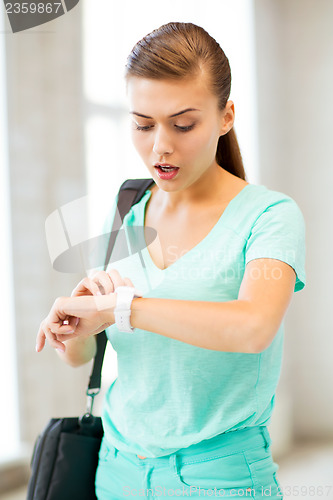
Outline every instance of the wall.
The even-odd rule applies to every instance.
[[[65,16],[34,29],[6,36],[8,68],[7,81],[10,136],[9,153],[10,169],[16,323],[20,410],[22,439],[31,443],[50,417],[78,414],[85,409],[85,386],[90,366],[74,369],[62,363],[53,349],[47,348],[38,355],[35,351],[35,340],[40,322],[47,314],[55,298],[60,295],[68,295],[81,276],[74,274],[63,274],[52,269],[46,243],[44,224],[47,216],[56,209],[86,193],[85,167],[83,149],[82,74],[81,47],[81,12],[78,6]]]
[[[287,193],[297,201],[305,218],[307,233],[307,285],[303,291],[295,294],[286,318],[285,358],[280,388],[280,392],[286,403],[284,414],[292,416],[292,433],[296,439],[333,439],[333,427],[332,423],[333,401],[330,389],[333,381],[332,360],[333,341],[332,294],[330,288],[333,276],[331,253],[333,238],[331,221],[333,217],[332,188],[333,180],[333,144],[331,136],[333,127],[332,99],[333,77],[332,55],[333,51],[333,1],[324,0],[255,0],[259,133],[259,150],[261,183],[273,189]]]

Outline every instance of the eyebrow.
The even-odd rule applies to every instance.
[[[169,118],[172,118],[183,114],[190,111],[199,111],[198,109],[192,108],[188,108],[181,111],[169,116]],[[131,111],[130,113],[144,118],[151,119],[152,119],[152,117],[139,113],[135,111]]]

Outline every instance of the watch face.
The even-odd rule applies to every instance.
[[[115,292],[117,293],[116,306],[114,310],[115,311],[126,311],[129,315],[132,301],[134,296],[134,287],[122,286],[115,288]]]
[[[127,286],[123,285],[125,286],[120,286],[116,288],[115,289],[115,293],[118,293],[118,289],[120,293],[131,292],[133,291],[134,292],[134,296],[138,297],[142,297],[143,293],[139,290],[134,287]]]

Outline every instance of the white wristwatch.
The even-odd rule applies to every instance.
[[[114,310],[115,319],[115,323],[119,331],[130,333],[134,333],[134,328],[130,325],[131,305],[132,301],[134,297],[142,297],[142,293],[133,287],[127,286],[120,286],[114,289],[117,295],[116,302],[116,306]]]

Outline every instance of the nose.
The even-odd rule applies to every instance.
[[[160,127],[156,132],[154,139],[153,152],[159,156],[163,156],[167,154],[171,154],[173,151],[173,146],[169,137],[168,136],[167,132]]]

